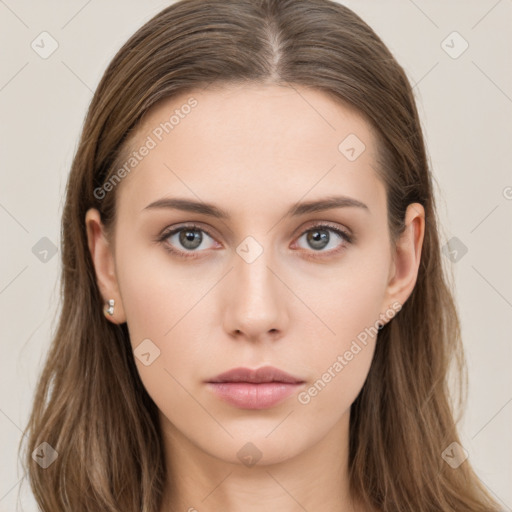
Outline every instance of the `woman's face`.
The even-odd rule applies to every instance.
[[[201,90],[159,103],[143,120],[132,143],[131,156],[117,190],[117,218],[112,250],[112,284],[101,285],[106,299],[116,297],[114,321],[127,323],[141,381],[160,410],[164,428],[172,438],[225,461],[240,463],[247,455],[261,464],[285,460],[305,450],[347,423],[350,407],[365,382],[374,352],[377,322],[389,322],[413,288],[417,266],[413,245],[408,245],[410,257],[399,277],[388,234],[385,188],[376,176],[376,142],[368,124],[357,114],[317,91],[298,88],[254,85]],[[207,382],[232,368],[256,369],[270,365],[295,377],[299,384],[212,384]]]

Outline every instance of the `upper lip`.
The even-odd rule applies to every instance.
[[[270,366],[265,366],[254,370],[241,367],[232,369],[220,374],[213,378],[206,381],[211,383],[234,382],[265,383],[273,382],[294,383],[300,383],[305,382],[301,379],[293,376],[277,368]]]

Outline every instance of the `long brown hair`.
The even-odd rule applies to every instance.
[[[107,68],[91,102],[69,177],[62,220],[62,312],[37,388],[32,411],[26,430],[27,445],[23,460],[35,498],[43,511],[159,512],[166,473],[156,405],[145,390],[135,366],[126,324],[114,325],[106,320],[87,241],[84,219],[88,208],[97,208],[107,229],[115,226],[115,189],[99,199],[94,192],[114,175],[126,145],[144,114],[160,100],[215,83],[264,83],[311,87],[355,108],[370,123],[378,137],[379,155],[377,170],[386,187],[389,231],[393,242],[402,234],[406,206],[416,201],[425,207],[426,226],[416,287],[398,314],[380,330],[369,376],[350,410],[350,488],[368,507],[384,511],[499,511],[466,459],[457,469],[446,463],[441,454],[454,442],[460,443],[447,379],[453,371],[459,382],[458,407],[465,402],[466,378],[458,313],[452,294],[453,278],[443,266],[431,175],[412,89],[403,70],[375,32],[350,9],[329,0],[182,0],[167,7],[137,31],[123,46]],[[45,441],[59,454],[54,462],[43,470],[31,455]]]

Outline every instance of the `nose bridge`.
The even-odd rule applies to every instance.
[[[286,316],[285,305],[282,295],[282,283],[275,276],[273,252],[269,246],[265,247],[254,238],[249,236],[238,245],[234,259],[234,267],[231,277],[229,299],[226,314],[228,331],[244,333],[247,337],[256,338],[263,336],[271,331],[284,329],[284,320]]]

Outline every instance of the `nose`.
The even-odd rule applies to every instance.
[[[227,333],[236,338],[252,341],[276,340],[283,336],[286,330],[289,316],[287,306],[290,293],[286,287],[275,269],[276,265],[271,260],[269,251],[263,251],[263,253],[251,263],[236,254],[234,260],[234,267],[224,284],[226,300],[223,305],[224,328]]]

